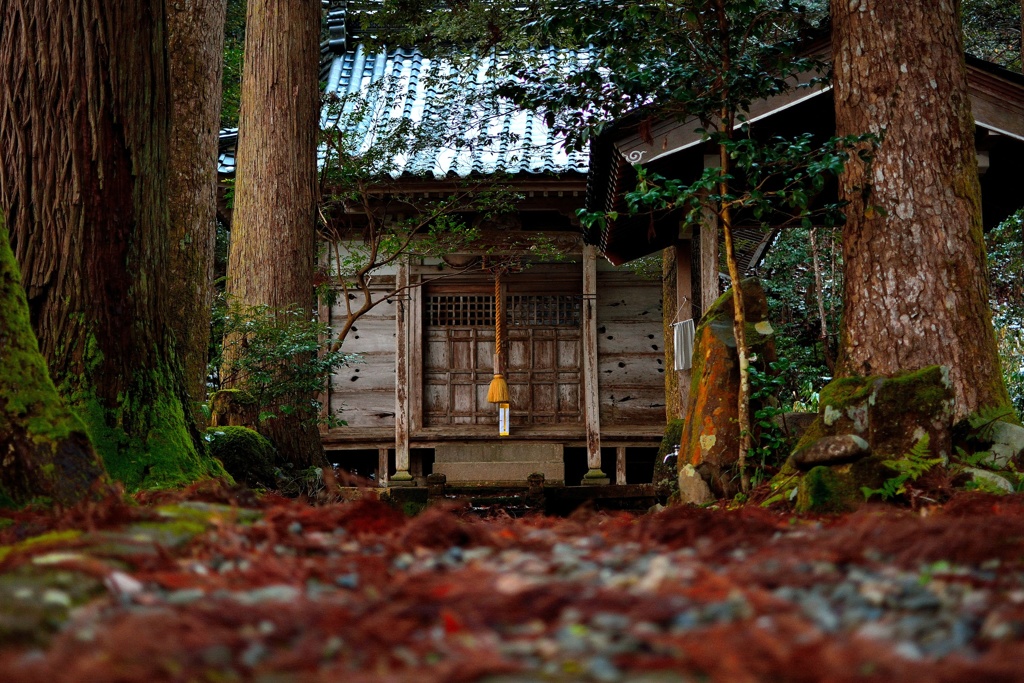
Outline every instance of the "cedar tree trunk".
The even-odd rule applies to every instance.
[[[182,0],[167,4],[168,44],[171,95],[170,164],[168,183],[170,226],[170,295],[173,313],[171,320],[183,366],[186,386],[197,422],[203,420],[197,404],[205,401],[210,332],[216,233],[216,196],[218,144],[226,0]]]
[[[319,0],[249,0],[247,19],[236,173],[235,200],[229,256],[227,294],[236,302],[247,306],[264,305],[282,309],[296,305],[313,313],[315,302],[313,283],[316,242],[316,151],[319,116],[318,78],[321,7]],[[302,410],[294,416],[280,416],[260,424],[259,428],[277,447],[282,457],[300,467],[327,465],[313,414]]]
[[[29,320],[28,306],[20,281],[19,268],[10,247],[4,217],[0,212],[0,508],[11,504],[20,506],[35,500],[46,499],[61,506],[73,504],[107,482],[103,467],[89,441],[85,426],[61,401],[50,377]]]
[[[853,159],[841,178],[841,198],[849,201],[843,243],[845,280],[839,375],[891,374],[937,364],[948,366],[955,397],[954,419],[960,419],[984,407],[1009,403],[999,364],[989,308],[973,121],[968,97],[958,2],[879,2],[832,0],[835,103],[838,134],[885,133],[871,168]]]
[[[202,456],[200,436],[186,419],[184,383],[169,327],[167,165],[169,110],[163,0],[60,0],[0,0],[0,203],[9,220],[11,239],[41,350],[59,392],[84,420],[111,476],[133,488],[177,485],[223,470]]]

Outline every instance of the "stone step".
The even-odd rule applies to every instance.
[[[535,461],[473,462],[439,462],[435,460],[432,472],[446,475],[448,484],[472,482],[505,482],[525,484],[528,476],[536,471],[544,474],[546,484],[564,481],[564,465],[561,460],[541,462]]]

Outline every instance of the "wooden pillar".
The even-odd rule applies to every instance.
[[[700,311],[695,313],[704,314],[719,296],[719,263],[718,214],[713,205],[705,201],[701,214],[701,222],[699,230],[700,247],[699,251],[700,259],[699,269],[700,281]]]
[[[389,471],[389,451],[388,447],[378,448],[378,457],[377,482],[379,487],[385,487],[388,485]]]
[[[396,472],[389,482],[389,486],[412,486],[413,478],[409,470],[410,438],[409,401],[410,390],[409,381],[409,288],[410,276],[408,260],[403,258],[399,262],[396,280],[397,295],[396,330],[396,407],[395,424]]]
[[[677,257],[675,247],[669,247],[662,251],[662,294],[664,386],[665,394],[665,416],[667,421],[680,418],[683,414],[683,407],[680,400],[681,389],[679,385],[678,373],[672,371],[674,364],[674,324],[677,320],[681,308],[677,293]]]
[[[618,485],[624,485],[627,483],[626,478],[626,446],[618,446],[616,449],[616,466],[615,483]]]
[[[677,317],[676,322],[692,318],[699,320],[701,313],[700,303],[694,303],[694,294],[692,290],[692,239],[681,239],[676,243],[675,254]],[[669,418],[681,419],[685,416],[689,400],[691,377],[690,370],[674,371],[674,365],[666,367],[666,374],[671,373],[676,375],[676,383],[678,395],[678,400],[674,402],[678,407],[678,413]]]
[[[600,407],[598,388],[597,304],[597,247],[585,244],[583,251],[583,386],[584,408],[586,427],[588,471],[581,482],[585,485],[606,485],[610,483],[608,476],[601,470]]]

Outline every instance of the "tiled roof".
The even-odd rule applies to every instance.
[[[541,115],[519,109],[506,102],[487,97],[490,87],[502,72],[502,56],[494,55],[476,59],[460,69],[447,62],[430,59],[415,49],[401,49],[375,53],[365,51],[361,45],[336,57],[329,74],[326,91],[343,98],[371,97],[384,103],[384,107],[367,106],[371,120],[358,123],[353,147],[362,148],[372,144],[381,127],[381,118],[395,120],[404,117],[416,122],[433,118],[456,134],[409,157],[396,159],[389,172],[393,176],[407,175],[439,177],[497,173],[528,174],[587,173],[588,152],[566,152],[561,139],[552,135]],[[569,61],[577,56],[551,51],[550,60]],[[325,117],[325,125],[337,125],[337,115]]]
[[[457,66],[446,61],[429,58],[413,47],[370,51],[344,30],[344,8],[330,8],[328,38],[324,44],[324,60],[320,78],[326,82],[325,93],[338,97],[342,106],[325,106],[322,118],[323,127],[343,126],[347,133],[347,147],[363,152],[378,141],[386,128],[403,119],[430,128],[437,139],[411,155],[399,154],[381,171],[393,177],[465,177],[498,173],[521,175],[588,173],[588,151],[566,152],[561,139],[553,135],[540,114],[523,111],[504,101],[485,95],[503,74],[503,56],[492,54]],[[230,175],[234,170],[237,129],[222,130],[218,171]],[[585,54],[551,50],[541,55],[555,68],[571,68]],[[445,132],[440,137],[434,129]]]

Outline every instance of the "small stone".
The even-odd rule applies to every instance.
[[[989,450],[993,454],[991,465],[998,468],[1005,468],[1010,461],[1024,455],[1024,427],[1003,421],[998,421],[992,424],[991,431],[992,444]]]
[[[264,658],[268,652],[266,647],[262,644],[258,642],[252,642],[240,656],[240,662],[245,666],[249,668],[255,668]]]
[[[590,622],[592,627],[608,631],[623,631],[628,628],[631,622],[627,616],[618,613],[602,612],[593,616]]]
[[[238,593],[233,596],[236,602],[247,605],[252,605],[269,602],[292,602],[298,599],[302,592],[296,587],[289,585],[271,585],[246,592]]]
[[[607,658],[598,656],[588,660],[586,666],[587,670],[591,677],[600,683],[614,683],[621,680],[622,675],[618,668]]]
[[[687,464],[680,468],[678,477],[680,501],[685,504],[702,505],[715,500],[708,485],[704,480],[697,472],[693,465]]]
[[[143,584],[133,577],[120,571],[114,571],[105,579],[105,583],[110,591],[116,595],[125,595],[125,596],[137,594],[143,590]]]
[[[349,573],[337,577],[335,580],[336,585],[342,588],[350,589],[354,589],[358,588],[359,582],[359,575],[355,573]]]
[[[46,589],[42,595],[42,602],[47,605],[52,605],[62,607],[70,607],[72,603],[71,598],[66,592],[55,589]]]
[[[867,441],[856,435],[848,434],[844,435],[821,437],[808,447],[793,454],[791,463],[800,469],[807,470],[817,466],[829,466],[854,462],[870,455],[870,449]]]
[[[995,492],[1014,493],[1014,487],[1012,483],[1005,478],[993,472],[977,468],[969,467],[965,467],[964,472],[972,476],[972,481],[981,488]]]
[[[172,592],[168,594],[165,599],[168,604],[175,605],[186,605],[197,601],[205,597],[205,592],[201,589],[196,588],[194,589],[185,589]]]

